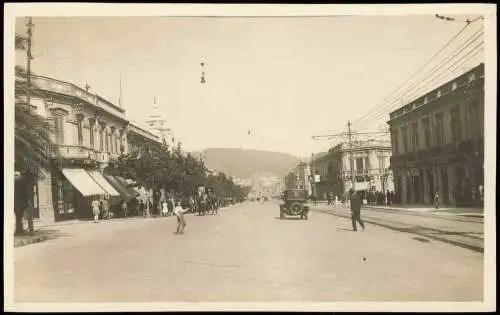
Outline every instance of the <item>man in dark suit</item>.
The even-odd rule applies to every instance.
[[[357,227],[356,222],[359,222],[364,232],[365,228],[364,223],[361,218],[361,201],[357,193],[352,189],[350,191],[350,199],[351,217],[353,229],[353,231],[357,231]]]

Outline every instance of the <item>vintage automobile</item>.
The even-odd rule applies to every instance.
[[[285,215],[294,216],[300,216],[301,219],[307,220],[308,218],[309,207],[304,204],[307,202],[307,191],[302,189],[291,189],[283,191],[282,196],[283,203],[280,206],[280,219],[284,219]]]

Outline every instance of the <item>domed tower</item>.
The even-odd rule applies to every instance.
[[[175,138],[173,137],[173,133],[171,129],[167,126],[167,120],[163,116],[160,111],[159,107],[156,101],[155,97],[154,100],[151,113],[146,122],[148,129],[159,137],[162,142],[167,144],[169,148],[175,147]]]

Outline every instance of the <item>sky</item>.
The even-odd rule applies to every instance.
[[[354,121],[377,106],[461,29],[464,23],[439,20],[433,15],[421,16],[360,16],[239,18],[235,17],[34,17],[32,69],[35,73],[74,83],[82,87],[88,82],[92,91],[117,104],[122,76],[122,102],[128,119],[142,126],[152,111],[154,97],[177,140],[181,141],[185,150],[201,150],[205,148],[241,148],[284,152],[303,157],[325,150],[337,141],[313,141],[311,135],[336,134],[347,130],[347,120]],[[483,25],[478,21],[470,26],[435,62],[442,60]],[[388,119],[388,113],[353,126],[355,130],[379,130]],[[19,18],[16,22],[16,32],[25,33],[25,19]],[[481,60],[480,55],[459,68],[473,67]],[[206,84],[201,84],[201,62],[205,62]],[[25,63],[21,52],[16,52],[16,64]],[[448,73],[453,76],[463,69]],[[434,84],[444,82],[444,77]],[[411,100],[409,96],[400,102]]]

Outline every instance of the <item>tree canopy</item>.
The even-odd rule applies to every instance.
[[[139,184],[149,189],[161,189],[179,196],[186,196],[194,195],[200,186],[213,188],[217,196],[222,197],[233,197],[239,199],[244,197],[248,192],[248,190],[235,184],[230,177],[223,173],[219,173],[216,175],[209,174],[204,162],[191,154],[183,154],[180,143],[170,150],[166,145],[158,149],[152,148],[143,148],[125,155],[122,155],[111,163],[113,165],[104,171],[108,173],[121,176],[135,180]]]

